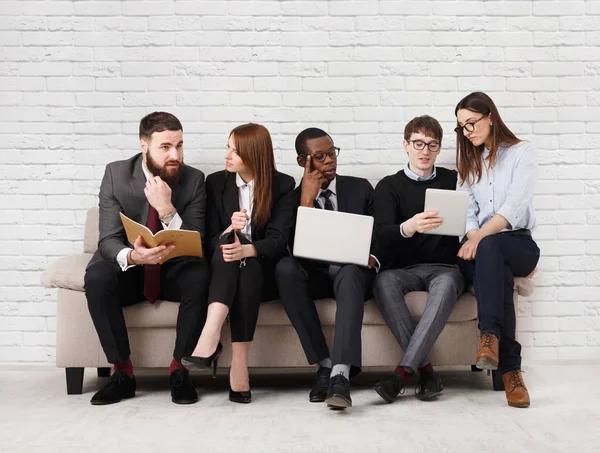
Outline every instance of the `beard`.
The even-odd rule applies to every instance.
[[[158,176],[170,186],[176,184],[180,181],[183,169],[183,161],[181,162],[174,160],[170,160],[165,162],[162,168],[154,161],[149,151],[147,154],[147,160],[146,164],[149,172],[155,176]],[[177,167],[173,168],[169,168],[166,166],[170,164],[177,164]]]

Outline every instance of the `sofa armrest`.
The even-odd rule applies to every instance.
[[[41,280],[42,285],[48,288],[61,288],[70,289],[78,291],[84,291],[84,277],[86,267],[93,255],[89,253],[81,253],[77,254],[72,254],[62,258],[50,265],[42,275]]]

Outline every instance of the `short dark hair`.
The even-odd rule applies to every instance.
[[[140,121],[139,130],[139,138],[149,140],[154,132],[162,132],[166,130],[171,131],[177,131],[181,130],[183,133],[183,128],[181,123],[178,118],[171,114],[166,112],[154,112],[147,115]]]
[[[298,155],[307,154],[306,142],[311,139],[321,138],[326,136],[331,138],[329,134],[321,129],[312,127],[313,128],[308,128],[299,133],[295,141],[295,148]]]
[[[423,115],[412,119],[405,127],[404,132],[404,139],[408,141],[413,133],[420,133],[429,137],[431,137],[441,143],[443,136],[443,130],[439,122],[434,118],[428,115]]]

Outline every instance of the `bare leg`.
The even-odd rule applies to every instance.
[[[252,342],[232,342],[232,357],[230,373],[230,385],[232,390],[237,392],[250,391],[248,365],[248,354]]]
[[[206,323],[205,324],[198,342],[194,350],[192,355],[196,357],[208,357],[214,353],[217,347],[221,334],[221,329],[229,312],[229,307],[221,302],[212,302],[208,307]]]

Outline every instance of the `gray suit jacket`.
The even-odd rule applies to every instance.
[[[140,153],[127,160],[113,162],[107,165],[100,189],[99,198],[99,239],[98,248],[87,267],[102,259],[115,262],[118,254],[124,247],[131,246],[128,242],[119,214],[120,211],[133,220],[141,224],[146,224],[149,207],[144,191],[146,180],[142,167],[142,154]],[[204,243],[206,200],[206,190],[204,174],[199,170],[184,164],[180,182],[172,187],[172,202],[183,221],[181,229],[199,231]]]

